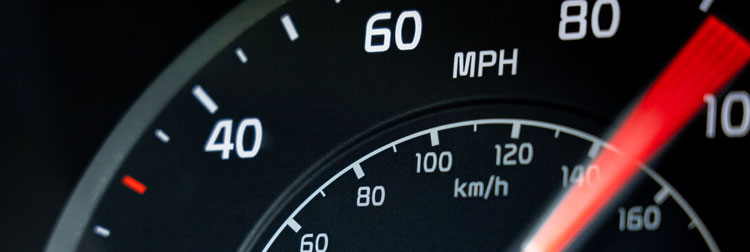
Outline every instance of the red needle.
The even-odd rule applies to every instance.
[[[525,252],[540,251],[560,251],[566,248],[580,232],[584,229],[639,170],[639,162],[650,160],[702,107],[704,94],[717,92],[750,60],[750,46],[747,41],[724,23],[713,16],[709,16],[702,25],[660,75],[637,105],[626,118],[610,139],[610,145],[620,151],[618,153],[605,147],[592,163],[600,168],[600,177],[596,182],[584,187],[573,187],[566,194],[524,248]]]

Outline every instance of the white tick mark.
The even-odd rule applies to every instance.
[[[431,131],[430,134],[431,146],[436,146],[440,144],[440,143],[437,131],[435,130],[436,131]]]
[[[588,156],[593,159],[595,159],[598,155],[601,149],[602,145],[603,144],[599,141],[593,141],[591,146],[588,152]]]
[[[109,237],[110,233],[110,230],[106,228],[99,225],[96,225],[94,228],[94,233],[100,236],[105,238]]]
[[[218,108],[218,106],[205,91],[200,85],[196,85],[192,90],[192,93],[198,100],[209,112],[209,113],[214,114]]]
[[[352,168],[356,175],[357,179],[360,179],[365,176],[364,171],[363,173],[362,167],[358,164],[354,164]]]
[[[294,230],[295,233],[297,233],[301,228],[300,224],[293,219],[292,220],[291,218],[287,220],[287,225]]]
[[[160,129],[156,129],[155,132],[155,136],[164,143],[168,143],[170,139],[170,138],[164,131]]]
[[[660,205],[666,200],[669,195],[670,190],[666,187],[662,187],[654,196],[654,201],[659,205]]]
[[[707,12],[711,5],[712,5],[713,1],[714,0],[702,0],[702,2],[700,4],[699,9],[704,12]]]
[[[519,139],[520,135],[520,131],[521,127],[520,123],[515,122],[517,123],[513,123],[512,127],[511,136],[512,139]]]
[[[299,36],[299,35],[295,27],[289,14],[285,14],[281,16],[281,21],[283,25],[283,26],[287,33],[291,41],[295,41]]]
[[[248,60],[246,55],[242,49],[243,48],[237,48],[235,51],[235,53],[241,62],[241,63],[245,64],[247,61]]]

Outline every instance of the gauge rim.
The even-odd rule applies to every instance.
[[[45,247],[45,251],[74,251],[94,210],[113,177],[135,144],[148,128],[151,123],[196,73],[243,32],[288,0],[249,0],[241,3],[221,18],[193,42],[176,58],[168,66],[145,90],[117,124],[87,167],[82,177],[69,197]]]

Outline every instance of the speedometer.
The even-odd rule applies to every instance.
[[[574,0],[539,3],[511,1],[325,1],[248,1],[239,5],[199,38],[154,81],[119,123],[89,166],[67,204],[48,243],[47,251],[481,251],[600,251],[667,250],[716,251],[740,243],[728,228],[742,218],[737,210],[722,212],[729,203],[727,192],[740,190],[741,180],[719,172],[722,167],[742,168],[750,123],[750,98],[746,70],[750,48],[738,8],[725,1],[663,1],[646,4],[614,0]]]

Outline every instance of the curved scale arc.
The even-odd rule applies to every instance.
[[[598,137],[580,130],[562,125],[542,121],[516,118],[489,118],[485,119],[470,120],[452,123],[434,127],[417,132],[398,139],[380,147],[375,150],[370,152],[343,168],[317,188],[299,205],[294,210],[277,229],[261,251],[267,252],[280,234],[306,206],[329,185],[346,173],[352,170],[355,166],[384,151],[393,148],[397,145],[413,139],[434,133],[444,130],[480,125],[512,125],[516,124],[557,131],[594,143],[602,143],[603,147],[619,153],[619,150],[602,139]],[[648,166],[641,163],[641,169],[651,178],[660,185],[669,189],[670,194],[695,224],[711,251],[719,251],[718,247],[710,233],[701,220],[683,197],[665,180]]]

